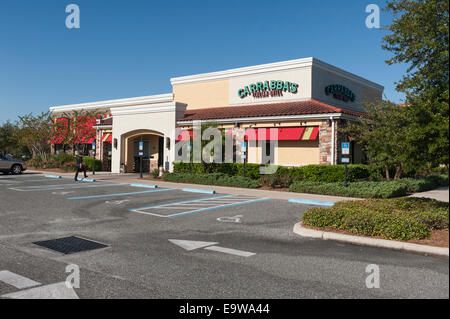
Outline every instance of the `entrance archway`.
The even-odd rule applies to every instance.
[[[150,172],[163,166],[164,164],[164,134],[151,130],[135,130],[122,135],[122,145],[121,164],[123,165],[125,172],[139,172],[140,165],[139,148],[139,142],[143,142],[143,162],[142,164],[144,172]]]

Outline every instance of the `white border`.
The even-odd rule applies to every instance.
[[[88,110],[104,108],[114,108],[130,106],[134,106],[150,104],[173,102],[173,93],[168,94],[164,94],[148,96],[128,98],[123,99],[109,100],[68,105],[58,106],[54,106],[50,107],[50,111],[53,113],[80,110]]]
[[[238,68],[215,72],[193,75],[171,78],[170,80],[172,85],[177,85],[190,83],[210,81],[224,79],[228,79],[234,77],[249,75],[272,72],[309,67],[317,67],[353,81],[380,91],[384,91],[384,87],[378,84],[324,62],[312,57],[307,58],[298,59],[247,67]]]

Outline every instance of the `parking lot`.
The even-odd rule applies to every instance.
[[[242,194],[209,194],[182,190],[183,186],[175,188],[156,188],[132,183],[126,178],[98,178],[97,182],[74,182],[71,178],[54,179],[41,174],[28,174],[18,176],[0,175],[0,297],[43,296],[67,279],[66,265],[75,264],[80,268],[80,286],[68,295],[80,298],[315,298],[338,297],[346,298],[399,297],[423,298],[432,297],[448,298],[448,259],[302,238],[292,233],[293,225],[300,220],[303,212],[313,206],[291,203],[285,200]],[[102,248],[65,254],[35,243],[74,236],[102,245]],[[381,275],[381,289],[368,289],[365,284],[366,267],[371,264],[379,264]],[[13,285],[14,282],[29,282],[39,283],[33,286]]]

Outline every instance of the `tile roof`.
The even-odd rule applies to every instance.
[[[252,117],[265,117],[280,116],[299,115],[316,114],[337,113],[341,113],[356,116],[363,116],[365,113],[343,108],[333,106],[314,100],[310,100],[306,101],[301,101],[269,104],[265,104],[238,106],[233,106],[210,108],[186,110],[183,118],[179,119],[180,122],[186,121],[241,118]]]

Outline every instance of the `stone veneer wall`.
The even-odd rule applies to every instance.
[[[331,125],[328,125],[327,120],[323,120],[319,127],[319,140],[320,156],[319,163],[322,164],[330,164],[332,163],[331,159],[332,139],[332,129]]]
[[[345,120],[338,120],[337,123],[338,123],[336,126],[336,136],[337,140],[335,146],[336,162],[337,164],[341,164],[341,154],[342,152],[341,143],[344,142],[348,141],[347,135],[344,133],[340,132],[339,133],[337,129],[339,125],[340,128],[342,128],[346,126]]]
[[[327,124],[327,120],[323,120],[319,128],[319,138],[320,158],[319,160],[320,164],[332,164],[331,155],[332,157],[332,126]],[[340,148],[341,142],[346,141],[346,136],[344,133],[338,132],[340,126],[342,126],[341,120],[335,120],[335,133],[334,157],[335,159],[333,163],[340,164],[341,146]]]

